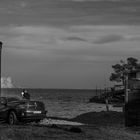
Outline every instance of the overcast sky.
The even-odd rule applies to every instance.
[[[109,76],[112,70],[110,66],[120,61],[121,60],[131,56],[140,59],[140,0],[0,0],[0,39],[3,43],[2,58],[2,76],[7,77],[11,77],[14,83],[17,87],[44,88],[91,88],[108,86],[110,85]]]

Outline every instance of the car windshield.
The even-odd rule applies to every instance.
[[[10,97],[12,98],[7,98],[7,101],[10,102],[19,101],[19,99],[18,98]]]

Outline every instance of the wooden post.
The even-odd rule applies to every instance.
[[[106,109],[108,113],[109,111],[109,106],[108,99],[109,97],[107,96],[109,96],[105,87],[104,91],[105,97],[106,95],[105,99]]]
[[[2,46],[2,42],[0,42],[0,97],[1,95],[1,56]]]
[[[129,116],[130,114],[128,112],[128,104],[129,100],[128,93],[128,72],[125,78],[125,106],[124,110],[125,118],[125,124],[126,128],[128,125],[129,127],[131,123],[132,123]]]
[[[128,102],[128,76],[127,74],[125,81],[125,104],[129,103]]]
[[[108,96],[105,100],[107,112],[109,112],[109,107],[108,100]]]

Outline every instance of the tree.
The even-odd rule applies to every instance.
[[[111,72],[110,81],[122,82],[122,86],[123,85],[125,84],[125,80],[126,76],[128,73],[129,72],[133,70],[138,69],[136,68],[140,66],[140,64],[139,64],[137,59],[132,57],[128,57],[126,61],[121,60],[118,64],[112,65],[112,67],[114,71],[112,74]]]

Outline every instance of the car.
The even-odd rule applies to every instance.
[[[19,122],[38,122],[46,117],[47,110],[46,112],[45,107],[45,106],[43,102],[39,101],[23,100],[13,97],[0,97],[0,120],[3,120],[7,122],[11,125],[15,125],[16,124]]]

